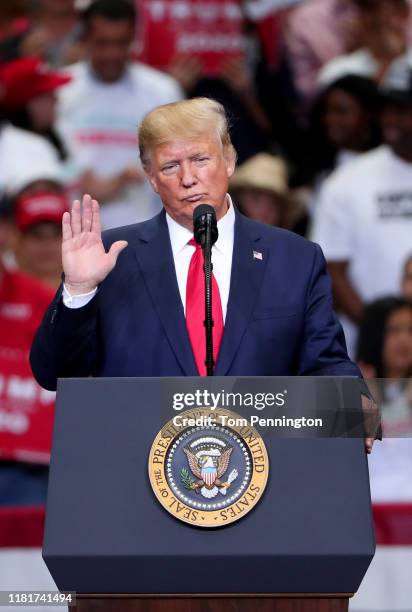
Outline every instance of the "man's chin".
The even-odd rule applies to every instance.
[[[124,67],[116,67],[116,68],[100,70],[96,69],[97,74],[101,80],[107,83],[112,83],[117,81],[121,79],[124,73]]]

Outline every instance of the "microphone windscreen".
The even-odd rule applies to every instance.
[[[193,212],[193,220],[194,238],[197,243],[204,247],[206,238],[206,233],[208,226],[210,229],[210,244],[213,245],[216,241],[218,237],[218,232],[216,214],[215,209],[210,205],[206,204],[198,205]]]
[[[194,209],[193,214],[193,221],[195,224],[199,218],[207,214],[211,214],[212,215],[212,219],[217,217],[216,216],[215,210],[212,205],[205,204],[201,204]]]

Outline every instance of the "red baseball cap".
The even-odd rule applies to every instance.
[[[50,221],[61,225],[62,216],[64,212],[69,211],[68,200],[64,194],[49,192],[42,192],[24,196],[24,195],[17,199],[15,206],[15,221],[16,225],[20,230],[24,230],[33,225],[43,221]]]
[[[4,65],[0,74],[0,80],[3,92],[2,103],[6,108],[22,108],[33,98],[39,95],[51,92],[71,81],[71,76],[62,72],[52,71],[46,63],[39,57],[28,57],[10,62]]]

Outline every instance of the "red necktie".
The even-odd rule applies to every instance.
[[[204,321],[205,319],[205,295],[204,284],[203,255],[201,247],[193,239],[188,243],[196,247],[191,259],[188,273],[186,291],[186,323],[192,348],[199,374],[202,376],[206,376],[206,367],[205,363],[206,355],[206,342]],[[212,272],[212,313],[214,324],[212,329],[213,333],[213,347],[214,361],[216,362],[222,338],[224,325],[222,309],[218,285]]]

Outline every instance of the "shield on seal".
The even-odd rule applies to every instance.
[[[217,477],[217,469],[215,466],[211,465],[207,465],[207,464],[211,458],[208,458],[208,462],[202,468],[201,473],[201,477],[207,487],[212,487]]]

